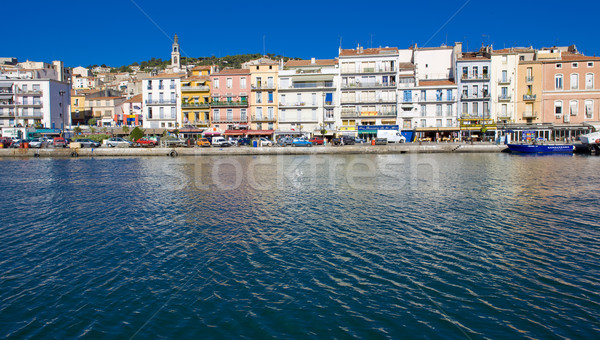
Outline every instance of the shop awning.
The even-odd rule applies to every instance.
[[[247,133],[246,133],[248,136],[253,135],[273,135],[274,131],[275,130],[247,130]]]
[[[275,131],[274,134],[277,135],[302,135],[306,133],[304,132],[298,131],[294,131],[290,130],[291,131]]]
[[[238,136],[245,135],[247,132],[247,130],[226,130],[224,133],[224,135],[231,136]]]
[[[221,132],[217,131],[211,131],[207,132],[204,132],[203,135],[212,136],[219,135],[223,134]]]

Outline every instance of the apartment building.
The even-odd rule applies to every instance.
[[[278,128],[277,123],[279,119],[278,114],[278,82],[279,62],[267,58],[262,58],[242,64],[242,68],[249,69],[251,77],[251,86],[250,103],[251,119],[250,124],[252,130],[267,130],[264,135],[273,134],[274,130]]]
[[[234,130],[247,130],[249,127],[249,98],[251,90],[251,78],[249,69],[224,69],[211,75],[211,101],[210,106],[211,114],[210,118],[212,127],[219,131]]]
[[[300,134],[306,134],[321,135],[323,131],[327,136],[332,136],[340,122],[336,89],[339,82],[338,60],[318,60],[313,58],[309,60],[291,60],[285,63],[283,70],[279,71],[279,129],[275,134],[285,134],[289,135]]]
[[[184,126],[192,126],[206,128],[210,126],[210,104],[211,88],[210,77],[212,66],[197,66],[192,69],[192,75],[183,79],[181,88],[182,108],[182,120]]]
[[[186,74],[180,73],[165,73],[143,79],[142,91],[145,110],[143,120],[143,128],[167,128],[174,129],[182,126],[181,101],[179,98],[181,91],[181,79],[186,77]]]
[[[340,114],[341,124],[340,130],[347,134],[356,134],[359,125],[368,125],[397,124],[398,109],[397,92],[396,84],[398,77],[398,59],[399,53],[397,47],[369,48],[365,49],[359,45],[356,49],[340,49],[339,54],[340,86],[338,90],[341,108]]]

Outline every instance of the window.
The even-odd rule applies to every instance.
[[[274,78],[272,77],[268,77],[267,80],[267,85],[269,88],[273,88],[274,86]]]
[[[232,88],[232,82],[233,82],[232,78],[226,78],[226,88]]]
[[[412,102],[412,91],[410,90],[407,90],[403,91],[403,102]]]
[[[175,89],[176,87],[175,82],[176,81],[172,79],[170,83],[170,89]]]
[[[317,97],[316,93],[312,93],[311,96],[312,101],[312,105],[315,106],[317,105]]]
[[[453,90],[449,89],[446,92],[446,100],[451,101],[453,100],[452,91]]]
[[[436,116],[442,116],[442,106],[441,104],[437,104],[436,107]]]
[[[302,120],[302,113],[301,115],[302,110],[301,109],[297,109],[297,120],[300,121]]]
[[[462,103],[462,111],[463,115],[468,115],[469,111],[468,110],[468,103]]]
[[[585,118],[588,119],[592,119],[593,117],[593,100],[586,100],[585,103]]]
[[[171,119],[176,119],[176,109],[175,107],[171,107]]]
[[[594,65],[594,63],[592,62],[588,62],[587,65],[587,67],[593,67]]]
[[[592,73],[587,73],[586,76],[585,81],[585,85],[586,89],[593,89],[594,87],[594,74]]]
[[[507,115],[507,104],[502,104],[501,107],[501,111],[502,117],[506,117]]]
[[[257,104],[261,104],[262,102],[262,92],[256,92],[256,102]]]
[[[502,71],[501,75],[502,73],[501,80],[504,83],[508,82],[507,81],[507,70],[502,70]]]
[[[164,111],[164,107],[160,107],[159,110],[159,115],[160,119],[164,119],[165,118]]]
[[[572,68],[578,68],[578,64],[579,63],[576,62],[572,63]]]
[[[502,55],[502,63],[505,64],[507,63],[507,55]]]
[[[214,109],[213,114],[213,120],[216,121],[220,121],[220,110],[218,109]]]
[[[312,109],[312,120],[317,120],[317,111],[316,109]]]
[[[442,90],[436,90],[436,99],[437,101],[441,101],[442,99]]]
[[[163,80],[159,80],[159,89],[164,89]]]
[[[243,121],[247,121],[247,110],[246,108],[242,108],[240,111],[241,119],[239,120]]]
[[[465,79],[468,77],[468,67],[463,67],[462,70],[462,78]]]
[[[447,107],[446,110],[446,116],[452,116],[452,104],[447,104],[446,107]]]
[[[578,89],[579,87],[579,78],[577,73],[572,73],[570,77],[570,88],[573,89]]]
[[[570,103],[569,108],[571,117],[572,116],[576,116],[578,113],[578,101],[576,100],[571,100]]]
[[[561,69],[562,68],[562,64],[561,63],[557,63],[556,65],[556,69]]]
[[[561,115],[562,117],[562,101],[555,101],[554,104],[555,110],[555,114],[556,118],[560,118]]]
[[[260,77],[256,77],[256,88],[259,88],[259,90],[262,86],[262,78]]]
[[[478,78],[479,72],[479,70],[477,66],[474,66],[473,69],[473,78]]]
[[[478,104],[480,103],[476,102],[473,102],[472,105],[472,114],[477,116],[479,115]]]
[[[421,90],[420,99],[422,101],[426,101],[426,90]]]
[[[483,105],[483,117],[486,117],[486,114],[489,114],[489,104],[488,102],[484,102]]]
[[[148,119],[152,119],[153,117],[153,112],[151,111],[153,111],[152,107],[149,107],[148,110]]]
[[[148,80],[150,81],[147,81],[147,88],[148,90],[152,90],[152,81]]]
[[[274,120],[274,107],[269,107],[267,108],[268,118],[272,120],[273,118]]]
[[[245,89],[246,87],[246,79],[247,78],[244,77],[240,78],[240,87],[241,89]]]
[[[426,107],[426,105],[421,105],[421,116],[423,117],[427,116]]]
[[[227,109],[226,112],[226,117],[227,121],[232,121],[233,119],[233,109]]]
[[[215,89],[219,89],[219,78],[214,78],[213,81],[213,88]]]
[[[325,98],[325,105],[332,105],[333,103],[333,93],[326,93]]]
[[[274,92],[270,91],[268,93],[268,103],[273,103],[273,93]]]
[[[555,88],[556,90],[560,90],[563,89],[563,76],[562,74],[559,74],[555,75]]]
[[[262,119],[262,107],[257,107],[256,110],[256,119]]]

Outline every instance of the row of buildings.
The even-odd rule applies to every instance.
[[[62,114],[52,115],[65,108],[51,104],[60,101],[71,103],[67,111],[69,125],[86,124],[93,117],[99,126],[141,125],[146,128],[187,131],[206,134],[275,136],[279,134],[327,135],[350,134],[366,137],[392,125],[406,131],[413,131],[418,138],[441,139],[489,136],[511,133],[517,140],[521,130],[536,130],[539,136],[549,139],[567,139],[600,128],[600,88],[595,81],[600,75],[600,57],[582,55],[574,46],[545,48],[514,48],[495,50],[488,45],[475,52],[463,52],[461,42],[451,46],[400,49],[393,47],[340,49],[337,58],[325,60],[272,60],[265,57],[245,63],[239,69],[181,65],[179,44],[176,37],[171,52],[171,65],[159,74],[142,73],[107,75],[90,73],[86,68],[66,69],[54,63],[48,73],[35,75],[32,68],[4,68],[0,74],[1,126],[40,124],[46,127],[62,127]],[[30,78],[18,81],[46,80],[54,86],[24,97],[22,85],[16,85],[15,76],[28,72]]]

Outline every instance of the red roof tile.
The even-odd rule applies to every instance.
[[[419,83],[420,86],[440,86],[455,85],[455,82],[451,80],[423,80],[419,81]]]
[[[250,70],[248,69],[224,69],[216,73],[213,73],[212,76],[219,75],[234,75],[238,74],[243,75],[248,75],[250,74]]]

